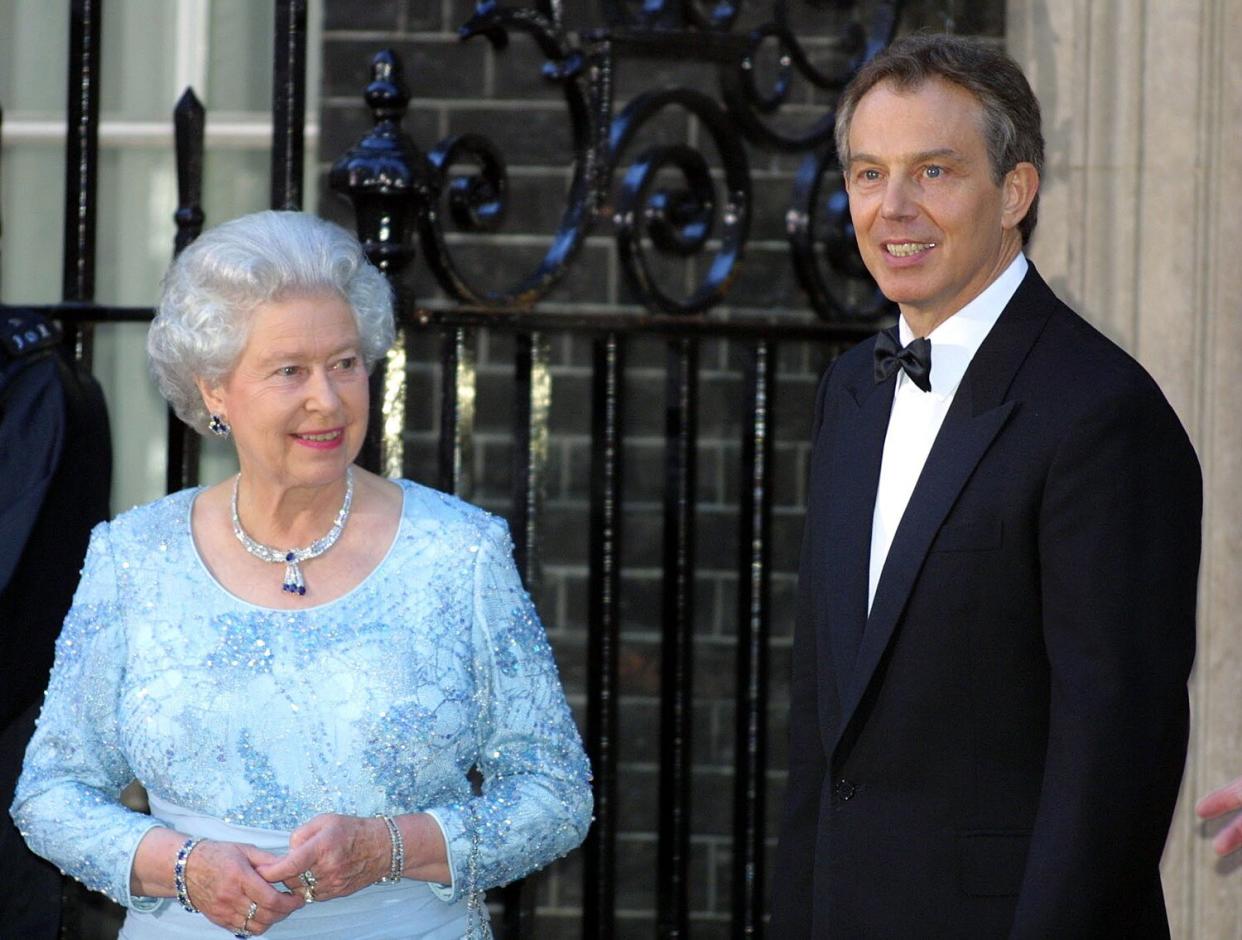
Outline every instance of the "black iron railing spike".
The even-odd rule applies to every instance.
[[[275,25],[272,108],[273,134],[271,161],[271,207],[275,209],[297,210],[302,208],[306,79],[307,0],[277,0],[275,7]]]

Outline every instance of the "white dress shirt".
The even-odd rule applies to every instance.
[[[924,392],[900,369],[897,373],[897,383],[885,440],[873,518],[870,557],[868,612],[873,603],[881,573],[895,534],[934,441],[970,362],[1025,276],[1029,264],[1021,251],[1001,275],[963,308],[940,324],[928,336],[932,343],[931,392]],[[916,337],[903,316],[899,320],[900,343],[905,347]]]

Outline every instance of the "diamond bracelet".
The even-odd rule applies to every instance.
[[[399,828],[392,817],[382,814],[376,814],[376,817],[382,819],[388,828],[391,844],[391,859],[389,875],[379,879],[378,884],[386,884],[399,882],[402,878],[402,874],[405,866],[404,847],[403,838]]]
[[[173,871],[176,896],[182,907],[189,913],[199,913],[198,909],[194,907],[190,900],[185,878],[185,869],[188,858],[196,846],[204,840],[197,838],[187,838],[180,847],[177,853]]]

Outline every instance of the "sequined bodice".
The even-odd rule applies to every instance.
[[[389,554],[355,590],[329,604],[293,612],[256,607],[229,594],[205,571],[190,538],[189,511],[195,491],[185,491],[130,512],[96,529],[74,605],[63,629],[49,691],[18,789],[14,815],[33,847],[94,888],[129,904],[128,867],[132,851],[152,820],[119,806],[116,793],[134,776],[161,799],[240,826],[288,831],[321,811],[363,815],[424,810],[434,814],[448,837],[454,884],[444,897],[460,895],[476,830],[478,888],[507,881],[571,849],[583,836],[590,815],[589,773],[540,622],[518,579],[504,522],[452,498],[404,481],[404,516]],[[484,796],[472,798],[465,772],[477,762],[486,780]]]

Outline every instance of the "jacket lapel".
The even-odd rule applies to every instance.
[[[971,362],[932,448],[892,542],[862,635],[846,684],[842,684],[841,719],[830,752],[835,751],[858,706],[895,631],[933,539],[986,451],[1020,402],[1004,399],[1016,374],[1046,322],[1056,300],[1032,265],[1025,279]],[[866,500],[866,520],[852,520],[857,529],[865,531],[862,550],[851,545],[863,562],[862,602],[865,607],[871,521],[881,455],[877,453],[869,496]],[[887,418],[880,423],[879,446],[881,454]],[[862,449],[869,453],[870,438],[863,431]]]
[[[877,386],[870,372],[860,371],[843,389],[838,418],[839,434],[834,442],[825,524],[827,550],[822,575],[826,587],[823,610],[828,611],[828,632],[837,687],[841,696],[847,693],[867,618],[867,597],[872,519],[885,437],[896,383],[895,377]]]

